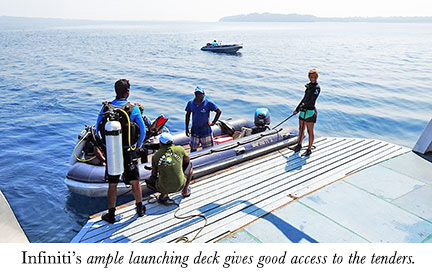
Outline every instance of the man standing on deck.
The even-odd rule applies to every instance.
[[[191,152],[195,152],[201,143],[202,148],[206,148],[214,145],[212,131],[211,127],[217,122],[222,112],[212,100],[205,98],[205,92],[203,88],[197,86],[195,90],[195,98],[188,102],[185,109],[186,113],[185,118],[185,132],[186,136],[190,137],[190,144]],[[210,111],[216,112],[216,114],[213,121],[210,123]],[[189,127],[190,117],[192,113],[192,127],[190,132]]]
[[[140,134],[134,150],[131,146],[123,146],[123,161],[124,171],[122,176],[125,184],[131,184],[133,193],[136,201],[136,210],[139,217],[143,216],[145,212],[145,207],[142,203],[142,190],[139,181],[139,173],[137,157],[135,151],[142,145],[146,135],[144,122],[138,106],[128,103],[127,99],[130,94],[130,86],[129,81],[125,79],[120,79],[115,84],[116,99],[112,101],[112,106],[118,109],[122,109],[124,113],[129,115],[129,120],[131,124],[135,122],[139,128]],[[115,212],[117,192],[117,185],[120,179],[120,175],[111,176],[106,172],[108,179],[108,191],[107,195],[108,199],[108,213],[102,215],[102,219],[110,223],[115,223]],[[96,135],[100,130],[104,140],[105,128],[106,116],[103,114],[106,109],[103,107],[100,112],[96,124]],[[131,137],[128,134],[127,124],[121,123],[123,143],[128,143],[127,139]]]

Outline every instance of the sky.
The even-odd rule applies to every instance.
[[[169,21],[206,21],[211,22],[218,21],[221,17],[243,14],[268,12],[273,13],[288,14],[292,13],[314,15],[320,17],[368,17],[381,16],[385,17],[392,16],[432,16],[432,0],[350,0],[215,0],[0,0],[0,16],[38,17],[49,18],[108,20],[146,20]]]

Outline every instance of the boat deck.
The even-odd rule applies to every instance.
[[[16,218],[7,200],[0,190],[0,220],[1,218],[0,225],[0,243],[28,243],[29,241]]]
[[[327,137],[315,139],[316,148],[310,156],[302,157],[290,150],[284,149],[203,178],[191,185],[192,193],[188,199],[178,194],[170,196],[178,205],[161,205],[151,197],[145,201],[147,211],[145,217],[137,218],[133,202],[117,207],[117,223],[109,224],[100,219],[100,214],[93,215],[71,242],[175,242],[184,235],[195,242],[412,242],[428,241],[432,232],[432,191],[430,177],[423,173],[430,171],[430,165],[415,167],[431,163],[419,157],[422,163],[407,161],[404,157],[418,157],[407,148],[381,141],[369,139]],[[186,217],[199,214],[205,216],[205,220],[201,217]],[[398,172],[405,167],[410,174]]]

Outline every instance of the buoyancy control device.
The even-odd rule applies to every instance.
[[[111,102],[103,102],[103,113],[104,117],[99,125],[100,131],[105,144],[106,157],[107,163],[107,170],[108,174],[114,176],[120,175],[124,172],[123,157],[123,148],[128,146],[133,151],[136,147],[131,144],[136,142],[137,136],[137,131],[134,124],[130,122],[129,118],[134,106],[128,102],[121,107],[114,107]]]

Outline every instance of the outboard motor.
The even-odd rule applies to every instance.
[[[268,125],[270,125],[270,119],[271,121],[269,109],[265,108],[257,108],[255,112],[254,123],[253,134],[255,133],[262,132],[268,129],[269,128]]]
[[[124,170],[123,161],[123,153],[122,136],[121,123],[118,121],[110,121],[110,120],[106,122],[105,127],[106,150],[107,164],[107,168],[108,174],[114,176],[122,174]]]

